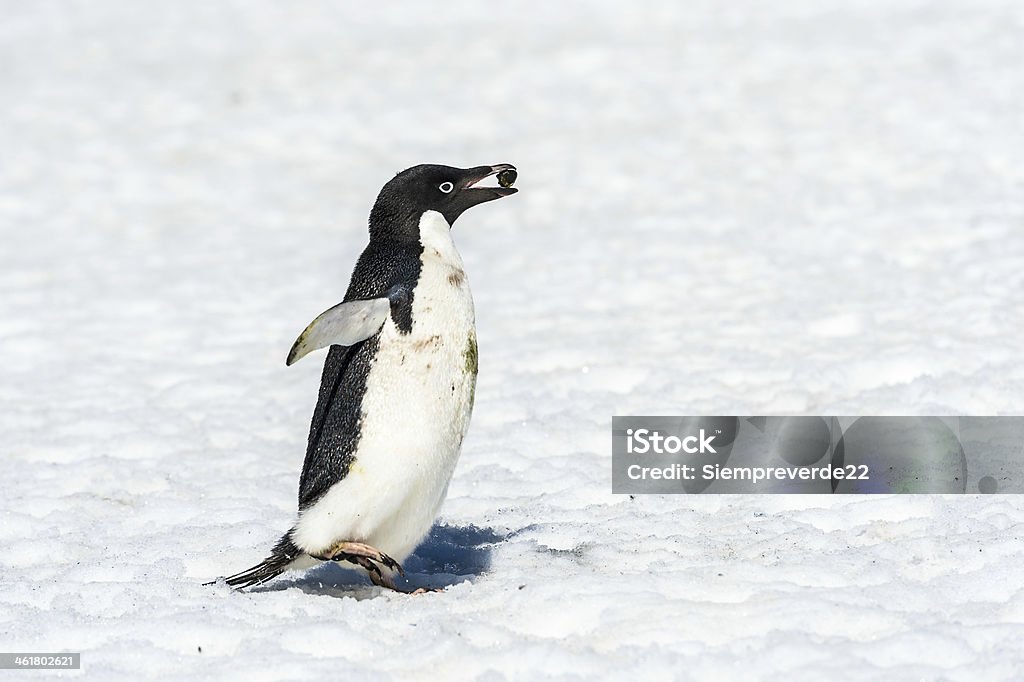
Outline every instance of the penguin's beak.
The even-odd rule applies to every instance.
[[[474,197],[479,197],[472,205],[514,194],[519,190],[511,187],[475,187],[476,183],[504,171],[516,171],[515,167],[510,164],[499,164],[491,166],[481,166],[465,170],[461,182],[461,193],[467,193]]]
[[[457,191],[444,211],[445,216],[451,226],[465,210],[479,204],[515,194],[518,190],[511,187],[500,187],[496,186],[478,187],[476,184],[489,177],[505,171],[516,171],[515,167],[510,164],[498,164],[490,166],[481,166],[462,170],[457,185]]]

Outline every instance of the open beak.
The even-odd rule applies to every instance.
[[[466,210],[476,205],[515,194],[518,190],[512,187],[488,186],[476,186],[479,182],[504,171],[516,171],[515,167],[510,164],[498,164],[489,166],[480,166],[463,170],[458,183],[458,191],[452,202],[451,206],[445,211],[445,216],[450,226]]]
[[[498,164],[491,166],[481,166],[466,170],[461,183],[463,192],[484,193],[489,193],[493,195],[481,201],[487,201],[517,193],[517,189],[510,187],[475,187],[476,183],[505,171],[517,171],[512,164]]]

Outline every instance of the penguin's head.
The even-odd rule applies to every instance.
[[[383,187],[370,214],[370,235],[417,238],[419,222],[424,213],[432,211],[442,214],[450,227],[462,213],[473,206],[517,193],[513,187],[477,186],[480,181],[504,171],[515,171],[515,167],[509,164],[500,164],[463,169],[440,165],[425,164],[412,167],[399,173]]]

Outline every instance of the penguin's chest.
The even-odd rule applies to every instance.
[[[402,451],[412,468],[450,470],[467,429],[473,402],[477,368],[477,349],[472,295],[461,262],[427,247],[423,256],[420,277],[414,290],[411,331],[403,334],[389,317],[380,334],[377,353],[367,379],[367,390],[363,400],[360,452],[356,459],[363,457],[363,449],[380,439],[389,450]]]

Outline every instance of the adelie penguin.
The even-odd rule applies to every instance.
[[[443,502],[471,416],[478,367],[474,307],[463,263],[450,234],[453,223],[469,208],[516,193],[516,169],[508,164],[462,169],[438,165],[420,165],[404,170],[383,186],[369,216],[369,244],[359,258],[343,301],[318,316],[299,336],[286,359],[289,366],[314,350],[328,348],[299,484],[298,519],[260,564],[226,579],[229,585],[242,588],[262,584],[290,569],[306,568],[324,561],[346,561],[365,568],[374,584],[397,590],[391,576],[428,533]],[[482,180],[498,175],[501,187],[477,186]]]

